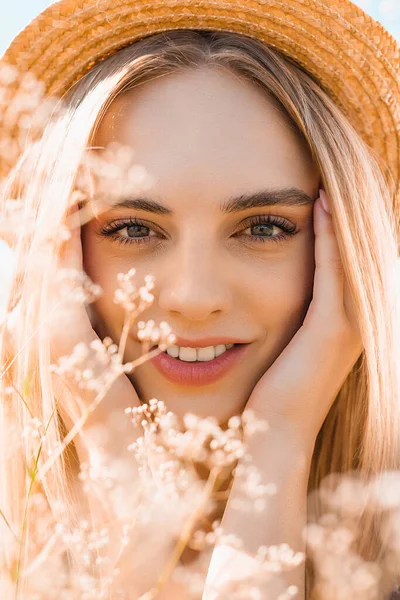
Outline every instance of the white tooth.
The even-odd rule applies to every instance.
[[[166,350],[167,354],[171,356],[172,357],[177,358],[179,355],[179,348],[176,344],[172,345]]]
[[[189,362],[193,362],[197,360],[197,353],[196,348],[186,347],[180,347],[179,352],[179,359],[185,361]]]
[[[197,360],[200,361],[206,361],[213,360],[215,357],[215,351],[214,346],[208,346],[210,347],[206,347],[197,349]]]
[[[219,356],[226,351],[227,347],[223,344],[219,345],[218,344],[215,348],[215,356],[217,357]]]
[[[215,346],[211,346],[203,348],[181,347],[175,344],[166,349],[166,353],[172,357],[188,362],[202,361],[203,362],[210,361],[224,353],[227,349],[232,348],[234,344],[222,344]]]

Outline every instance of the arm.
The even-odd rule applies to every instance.
[[[234,500],[243,498],[243,493],[240,488],[240,476],[235,478],[221,525],[225,534],[233,534],[243,541],[243,547],[238,550],[223,544],[216,544],[211,559],[202,600],[215,600],[226,582],[252,575],[257,566],[254,556],[259,546],[279,545],[286,542],[294,552],[305,552],[302,530],[306,523],[306,507],[308,479],[312,453],[296,443],[291,443],[285,434],[280,435],[269,430],[266,434],[255,434],[248,446],[254,464],[260,472],[262,478],[261,485],[275,483],[277,487],[276,494],[267,498],[264,509],[259,512],[253,511],[244,513],[234,507]],[[297,600],[304,600],[305,576],[304,560],[298,565],[278,574],[274,574],[271,581],[258,584],[262,598],[276,598],[290,586],[298,586]],[[249,586],[255,586],[256,579],[249,579]],[[258,440],[258,435],[266,439]]]
[[[302,325],[286,347],[257,383],[246,405],[244,415],[249,409],[262,416],[269,423],[269,430],[264,434],[257,433],[245,440],[254,464],[261,473],[265,483],[275,483],[278,488],[276,496],[267,500],[267,505],[261,513],[243,514],[234,509],[233,502],[238,496],[240,481],[235,480],[221,526],[229,533],[234,533],[245,542],[241,553],[217,545],[212,556],[203,600],[212,600],[219,596],[210,589],[212,583],[221,587],[223,580],[240,576],[241,571],[251,572],[253,562],[250,557],[261,544],[266,546],[286,543],[295,551],[305,551],[301,534],[306,521],[307,484],[313,450],[317,436],[338,392],[363,349],[353,298],[344,272],[331,214],[326,212],[319,199],[314,206],[315,256],[316,265],[312,300]],[[289,585],[298,585],[301,600],[305,599],[304,566],[282,573],[281,581],[266,585],[260,597],[276,599]]]

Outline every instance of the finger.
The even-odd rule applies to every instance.
[[[67,225],[70,236],[65,242],[60,251],[58,263],[58,268],[63,269],[73,269],[80,273],[84,272],[83,261],[83,255],[81,235],[81,210],[76,202],[74,205],[70,207],[67,213]],[[94,327],[97,319],[93,304],[85,302],[83,307],[93,327]]]
[[[330,210],[328,214],[325,212],[327,228],[332,227],[327,237],[327,245],[331,244],[332,248],[331,255],[326,257],[327,261],[331,261],[332,265],[331,272],[337,275],[336,280],[339,286],[336,291],[337,295],[336,298],[339,304],[336,314],[340,319],[344,318],[350,325],[355,337],[354,342],[359,348],[358,355],[362,350],[362,343],[361,336],[358,324],[357,311],[356,306],[345,271],[343,261],[341,257]],[[320,195],[329,209],[330,204],[326,192],[321,188]],[[325,280],[322,284],[325,285]]]
[[[344,316],[344,305],[343,301],[344,287],[344,270],[336,237],[331,214],[327,213],[323,207],[321,200],[321,194],[324,195],[324,191],[320,190],[320,197],[316,201],[314,205],[315,258],[315,268],[313,294],[312,302],[307,316],[308,320],[317,319],[320,327],[321,322],[326,322],[332,325]]]
[[[325,212],[319,198],[314,208],[315,250],[315,259],[316,265],[313,298],[302,326],[255,387],[248,403],[249,407],[256,408],[266,415],[267,419],[276,418],[295,425],[301,431],[312,425],[312,430],[316,435],[339,389],[361,351],[359,344],[347,322],[343,304],[344,282],[344,272],[331,216]]]
[[[81,228],[79,208],[75,205],[68,210],[67,215],[67,226],[70,237],[63,244],[60,250],[59,257],[59,268],[72,268],[81,271],[83,262],[81,236]]]

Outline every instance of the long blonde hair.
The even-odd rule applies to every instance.
[[[309,147],[331,202],[334,222],[346,275],[356,304],[364,350],[339,392],[317,438],[309,479],[309,492],[316,489],[328,473],[356,471],[366,477],[387,470],[398,470],[400,460],[398,367],[395,354],[393,297],[390,292],[394,265],[397,259],[399,239],[398,215],[394,214],[394,185],[377,157],[367,146],[340,109],[313,77],[287,57],[257,40],[236,33],[181,30],[150,36],[118,51],[98,64],[62,98],[65,110],[60,118],[47,129],[34,154],[24,190],[24,204],[34,220],[29,245],[32,258],[46,237],[48,269],[24,271],[27,241],[16,245],[16,275],[10,290],[8,310],[20,301],[18,351],[15,360],[7,328],[2,329],[0,341],[0,356],[2,368],[2,391],[0,437],[4,448],[21,434],[30,416],[26,406],[43,422],[50,421],[46,436],[56,445],[65,435],[60,417],[50,420],[56,405],[49,371],[50,357],[48,340],[40,334],[40,326],[48,310],[47,298],[51,287],[51,265],[55,263],[61,239],[58,233],[65,220],[69,199],[79,165],[107,108],[120,93],[139,84],[174,72],[208,66],[225,70],[258,85],[279,108]],[[27,492],[26,461],[31,449],[27,440],[11,456],[4,451],[0,457],[0,506],[9,523],[16,528],[21,521]],[[75,519],[67,482],[71,454],[63,454],[47,474],[44,484],[49,500],[61,499],[71,510],[70,518]],[[377,560],[382,552],[380,537],[366,534],[360,542],[359,553],[367,559]],[[2,184],[2,210],[18,179],[18,167]],[[360,515],[366,519],[365,532],[373,531],[374,522],[369,515]]]

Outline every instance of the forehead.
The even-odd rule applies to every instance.
[[[109,107],[96,133],[93,145],[104,146],[115,141],[131,148],[134,153],[134,161],[144,166],[150,173],[163,196],[177,196],[180,190],[205,196],[212,195],[216,197],[233,195],[240,187],[244,190],[296,185],[311,194],[318,181],[318,175],[308,147],[274,102],[255,84],[225,70],[208,67],[165,75],[124,92]]]

